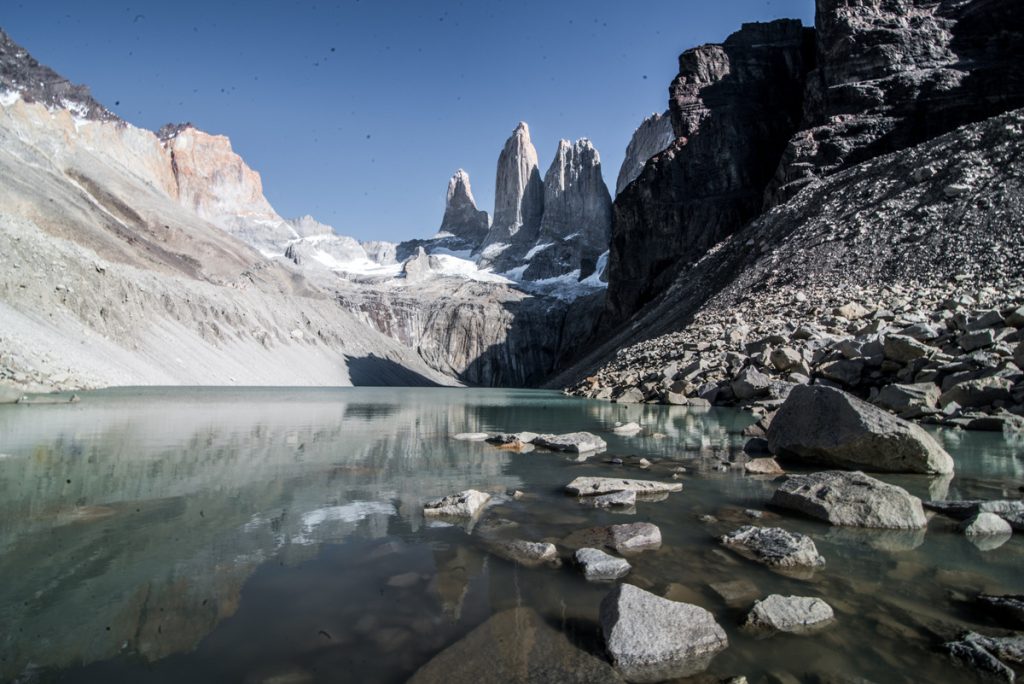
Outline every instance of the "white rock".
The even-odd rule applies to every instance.
[[[598,549],[592,548],[583,548],[576,551],[574,556],[577,563],[582,569],[587,580],[594,581],[609,581],[625,576],[631,569],[629,562],[622,558],[618,558]]]
[[[794,633],[807,633],[826,627],[834,618],[834,612],[828,604],[819,598],[810,597],[786,596],[773,594],[755,603],[747,618],[746,627]]]
[[[440,516],[451,517],[464,517],[473,518],[490,498],[489,494],[470,489],[429,502],[424,507],[424,515],[430,517]]]
[[[649,480],[640,480],[620,478],[592,477],[582,476],[576,478],[566,486],[567,493],[579,496],[590,496],[625,491],[631,491],[640,494],[647,494],[677,492],[682,490],[682,484],[677,482],[668,483]]]

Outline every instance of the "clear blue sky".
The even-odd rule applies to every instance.
[[[131,123],[154,130],[164,123],[190,120],[206,131],[229,135],[235,148],[263,177],[265,193],[278,212],[287,217],[309,213],[356,238],[398,240],[429,235],[440,225],[447,179],[459,166],[468,170],[480,208],[492,212],[496,161],[502,144],[520,119],[528,122],[545,172],[560,138],[590,137],[601,154],[605,180],[612,189],[630,134],[645,115],[666,109],[667,87],[676,72],[678,52],[697,44],[720,41],[744,22],[791,17],[813,22],[813,0],[649,0],[645,2],[561,0],[506,2],[435,2],[431,0],[350,0],[339,2],[220,1],[86,2],[79,0],[4,0],[0,24],[33,55],[73,81],[90,85],[96,98]]]

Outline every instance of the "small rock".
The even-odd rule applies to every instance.
[[[604,440],[588,432],[576,432],[558,435],[550,434],[539,435],[531,442],[537,446],[557,451],[582,453],[593,452],[604,452],[608,446]]]
[[[1012,534],[1012,530],[1011,525],[994,513],[984,512],[980,512],[963,523],[961,527],[965,535],[970,536],[1003,535]]]
[[[784,474],[784,471],[773,458],[755,458],[745,463],[744,468],[747,473],[763,475],[779,475]]]
[[[811,597],[785,596],[773,594],[764,599],[756,602],[747,617],[745,626],[752,629],[804,634],[819,630],[829,625],[834,619],[834,611],[823,599]]]
[[[798,533],[791,533],[779,528],[763,528],[746,525],[720,538],[721,543],[746,557],[769,566],[779,568],[817,568],[825,565],[825,559],[819,554],[813,541],[805,535]]]
[[[574,556],[577,563],[582,568],[585,578],[590,581],[611,581],[625,576],[631,569],[630,564],[624,559],[616,557],[594,548],[583,548],[576,551]]]
[[[615,434],[628,436],[637,434],[642,430],[641,426],[635,422],[630,422],[625,424],[614,427],[613,431]]]
[[[462,517],[473,518],[490,498],[489,494],[473,490],[466,490],[457,494],[449,495],[442,498],[426,503],[424,507],[424,515],[430,517],[440,516],[451,517]]]
[[[490,437],[490,433],[476,432],[471,432],[469,433],[459,433],[454,435],[453,439],[464,441],[485,441]]]
[[[636,491],[618,491],[607,494],[580,498],[580,501],[597,508],[631,507],[636,505]]]
[[[641,494],[650,494],[666,492],[677,492],[682,490],[682,483],[669,483],[647,480],[641,480],[599,477],[585,477],[578,477],[565,487],[569,494],[580,496],[590,496],[625,491],[631,491]]]
[[[507,540],[489,539],[485,545],[488,551],[506,560],[528,567],[537,567],[541,565],[555,563],[558,559],[556,547],[551,543],[534,542],[518,539]]]

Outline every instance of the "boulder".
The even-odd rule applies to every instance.
[[[933,353],[936,349],[920,342],[912,337],[904,335],[894,335],[886,336],[883,346],[883,351],[885,358],[900,363],[906,363],[916,359],[926,357]]]
[[[1014,629],[1024,629],[1024,594],[1010,595],[998,595],[980,594],[977,599],[978,606],[1002,626]]]
[[[792,533],[780,528],[764,528],[747,525],[719,538],[720,542],[727,547],[748,558],[775,568],[817,568],[825,565],[825,559],[819,554],[813,541],[805,535],[798,533]]]
[[[920,500],[899,487],[882,482],[859,471],[825,471],[804,475],[790,475],[775,492],[770,502],[774,506],[796,511],[829,522],[833,525],[893,529],[916,529],[926,527],[927,521]]]
[[[780,456],[840,467],[888,472],[949,473],[953,471],[953,461],[947,452],[922,428],[837,389],[818,385],[806,386],[798,385],[793,388],[789,396],[775,415],[768,430],[768,440],[771,451]]]
[[[621,507],[626,508],[635,506],[636,500],[636,492],[629,490],[623,490],[600,495],[584,497],[579,500],[597,508],[614,508]]]
[[[770,357],[770,361],[776,369],[782,372],[786,372],[800,365],[803,360],[799,352],[790,347],[778,347],[771,352]]]
[[[996,342],[995,332],[990,328],[966,332],[960,335],[957,340],[960,346],[964,351],[969,353],[976,350],[991,346]]]
[[[504,559],[526,567],[536,567],[546,564],[556,564],[558,560],[557,549],[552,543],[534,542],[518,539],[507,540],[503,539],[488,539],[485,544],[488,551]]]
[[[865,364],[863,360],[857,359],[853,360],[841,359],[825,363],[818,367],[818,374],[827,379],[849,386],[857,385],[860,381]]]
[[[703,672],[709,665],[714,656],[728,646],[727,634],[707,610],[695,605],[672,601],[627,584],[621,584],[613,589],[601,602],[600,621],[607,649],[616,668],[628,682],[654,682],[690,676]]]
[[[752,366],[746,366],[736,377],[731,384],[732,391],[736,398],[742,400],[747,400],[767,394],[771,381],[769,377]]]
[[[570,494],[580,496],[589,496],[605,494],[615,492],[630,491],[640,494],[655,494],[681,491],[683,484],[676,482],[664,482],[618,478],[596,477],[581,476],[576,478],[566,486],[566,491]]]
[[[1006,638],[990,638],[969,631],[957,641],[947,642],[944,647],[948,654],[962,665],[975,672],[1012,683],[1015,679],[1015,672],[1004,663],[1002,659],[1013,660],[1015,656],[1018,663],[1024,638],[1020,637]]]
[[[979,536],[1002,535],[1012,534],[1012,529],[1010,524],[994,513],[984,512],[979,512],[974,516],[965,521],[960,527],[966,536]]]
[[[424,515],[428,517],[456,517],[473,518],[490,498],[489,494],[473,490],[465,490],[465,491],[428,502],[424,506]]]
[[[622,555],[635,555],[648,550],[654,550],[660,547],[662,540],[660,530],[656,525],[644,522],[590,528],[576,531],[562,540],[561,545],[571,548],[585,548],[589,547],[611,549]]]
[[[779,475],[784,474],[784,471],[773,458],[756,458],[749,461],[744,464],[744,469],[747,473],[763,475]]]
[[[585,578],[590,581],[611,581],[625,576],[631,569],[629,562],[624,559],[613,556],[599,549],[591,548],[583,548],[576,551],[574,555],[576,562],[583,571]]]
[[[602,452],[606,450],[607,446],[606,442],[599,437],[588,432],[576,432],[559,435],[545,434],[536,436],[532,441],[534,445],[557,451],[584,453],[591,452]]]
[[[616,403],[631,404],[643,403],[646,400],[643,392],[637,388],[628,388],[619,394],[614,400]]]
[[[938,403],[942,408],[954,402],[965,408],[969,408],[990,405],[997,400],[1008,401],[1011,397],[1012,384],[1009,380],[999,377],[987,377],[962,381],[952,386],[941,395]]]
[[[883,387],[874,400],[875,404],[883,408],[899,413],[914,408],[926,407],[935,408],[941,392],[940,388],[931,382],[911,384],[891,384]]]
[[[773,594],[755,603],[746,620],[745,626],[752,629],[774,631],[801,634],[816,631],[829,625],[834,619],[834,613],[831,607],[821,598],[792,596]]]
[[[569,683],[576,684],[603,683],[611,684],[624,681],[610,664],[574,645],[566,635],[553,627],[532,608],[518,607],[496,614],[457,642],[442,651],[418,670],[408,684],[480,684],[484,682],[538,682],[544,684]]]

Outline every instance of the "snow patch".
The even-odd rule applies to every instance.
[[[440,276],[457,277],[475,281],[508,284],[513,282],[506,277],[495,273],[488,269],[480,269],[473,261],[446,254],[431,254],[431,272]]]
[[[529,250],[524,256],[524,260],[528,261],[532,259],[536,254],[554,245],[554,243],[550,242],[536,245]]]
[[[9,107],[21,98],[21,93],[16,90],[4,90],[0,92],[0,106]]]
[[[494,243],[484,248],[480,256],[485,259],[493,259],[509,248],[511,245],[507,243]]]

